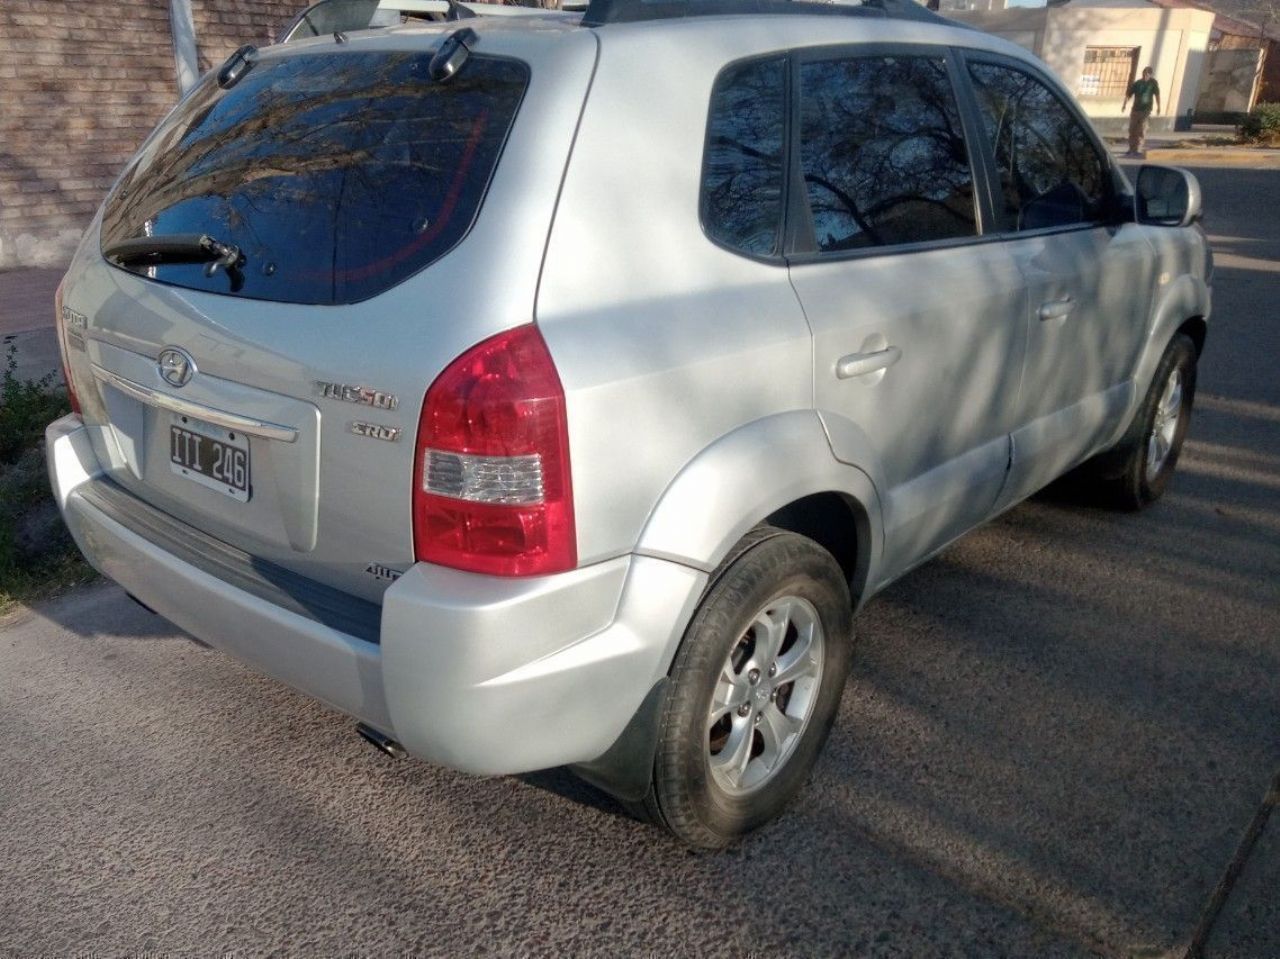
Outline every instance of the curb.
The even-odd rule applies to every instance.
[[[1280,150],[1261,149],[1207,148],[1200,149],[1168,148],[1153,146],[1148,149],[1146,160],[1136,162],[1159,163],[1175,163],[1210,166],[1231,166],[1268,169],[1280,169]],[[1112,151],[1116,159],[1125,160],[1122,152]]]

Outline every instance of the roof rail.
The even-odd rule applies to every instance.
[[[833,2],[829,0],[591,0],[582,21],[584,26],[600,26],[605,24],[719,15],[788,15],[875,16],[918,21],[955,26],[956,22],[943,17],[913,0],[864,0],[860,3]]]

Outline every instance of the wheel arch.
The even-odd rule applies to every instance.
[[[1208,325],[1205,316],[1195,315],[1184,321],[1175,332],[1187,335],[1195,345],[1197,358],[1202,355],[1206,341]]]
[[[1183,273],[1159,291],[1151,323],[1136,366],[1133,379],[1135,387],[1126,423],[1132,416],[1145,395],[1161,358],[1171,339],[1179,333],[1186,333],[1194,342],[1198,356],[1202,353],[1207,337],[1211,295],[1209,287],[1200,278]]]
[[[846,574],[857,605],[883,546],[879,494],[865,471],[835,458],[821,420],[813,410],[799,410],[767,417],[739,428],[715,441],[686,464],[660,497],[640,536],[636,552],[689,565],[707,572],[713,572],[738,541],[755,526],[766,523],[810,537],[832,553]]]
[[[855,608],[865,599],[865,586],[882,550],[882,523],[878,493],[868,474],[835,458],[824,425],[814,410],[797,410],[764,418],[735,429],[706,447],[683,467],[654,506],[637,544],[636,553],[676,562],[712,575],[751,530],[765,523],[812,538],[834,555],[849,581]],[[596,760],[571,767],[577,775],[623,801],[636,811],[648,788],[669,681],[668,672],[685,637],[689,618],[672,634],[646,698],[614,745]],[[758,470],[761,449],[769,452],[770,462],[786,464],[790,468],[770,471]]]
[[[847,493],[824,491],[807,495],[776,510],[763,520],[768,525],[799,534],[812,540],[832,554],[843,572],[856,608],[860,606],[865,595],[870,565],[871,519],[863,503]]]

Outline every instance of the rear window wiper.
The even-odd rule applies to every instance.
[[[212,277],[220,268],[226,270],[235,285],[235,276],[247,260],[238,246],[221,242],[206,234],[175,234],[171,235],[132,237],[112,244],[103,250],[104,257],[119,264],[206,263],[205,276]]]

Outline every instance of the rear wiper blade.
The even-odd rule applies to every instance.
[[[156,236],[137,236],[113,243],[104,249],[104,257],[121,265],[136,263],[207,263],[205,275],[211,277],[221,268],[231,272],[239,269],[245,262],[245,257],[238,246],[221,242],[206,234],[176,234]]]

